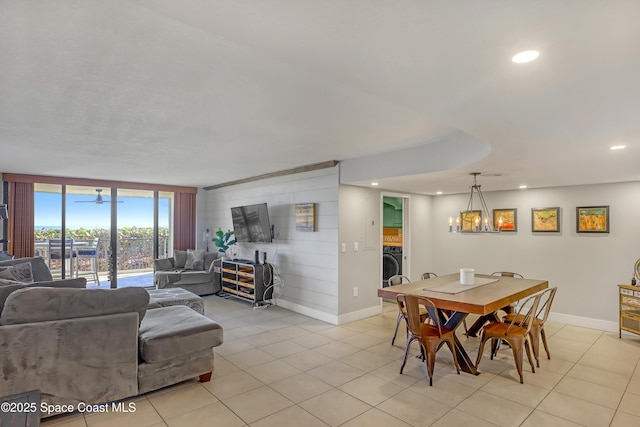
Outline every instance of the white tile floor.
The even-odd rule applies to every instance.
[[[253,311],[249,303],[210,296],[205,298],[205,313],[225,327],[225,343],[216,349],[216,369],[210,383],[190,381],[132,399],[136,404],[136,413],[71,415],[46,419],[42,426],[181,426],[254,426],[258,427],[315,426],[492,426],[640,426],[640,337],[625,336],[621,341],[616,334],[556,323],[546,324],[552,359],[541,358],[541,366],[534,374],[525,366],[525,384],[519,384],[510,349],[502,348],[497,358],[483,357],[480,367],[481,375],[456,374],[447,347],[439,350],[433,387],[428,387],[428,378],[424,364],[411,356],[403,375],[398,375],[404,343],[397,338],[395,347],[390,345],[397,312],[395,305],[385,305],[383,314],[338,327],[276,307]],[[461,338],[474,361],[479,345],[478,338]]]

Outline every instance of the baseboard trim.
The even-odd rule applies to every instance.
[[[282,299],[277,299],[277,305],[283,308],[335,325],[339,325],[355,321],[377,315],[382,313],[382,306],[379,305],[341,315],[335,315],[311,308]],[[619,332],[619,322],[610,321],[566,314],[550,312],[549,317],[550,321],[610,332]]]
[[[301,314],[326,322],[334,325],[338,325],[338,316],[318,310],[301,305],[293,302],[282,299],[278,299],[276,305],[294,312]]]
[[[382,306],[379,305],[356,311],[337,316],[282,299],[277,299],[277,305],[283,308],[335,325],[340,325],[377,315],[382,313]]]
[[[553,322],[565,323],[566,324],[594,329],[611,332],[619,332],[619,326],[618,322],[609,321],[598,319],[584,317],[566,314],[550,312],[548,319]]]
[[[377,306],[371,307],[364,309],[344,314],[338,316],[338,323],[339,325],[355,321],[377,315],[382,313],[382,306],[378,305]]]

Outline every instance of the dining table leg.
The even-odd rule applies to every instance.
[[[475,375],[479,375],[480,372],[477,369],[475,364],[471,359],[455,333],[454,334],[455,350],[458,363],[462,371]],[[442,325],[448,329],[455,330],[468,315],[468,313],[458,312],[454,312]]]

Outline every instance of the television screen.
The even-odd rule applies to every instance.
[[[237,242],[271,242],[271,227],[268,214],[267,203],[246,206],[232,207],[231,211],[235,237]]]

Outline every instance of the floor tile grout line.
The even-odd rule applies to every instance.
[[[556,390],[556,388],[564,378],[568,377],[569,372],[572,370],[587,353],[590,349],[594,347],[596,343],[604,334],[603,332],[582,354],[582,356],[576,361],[572,362],[572,367],[563,374],[561,379],[554,386],[549,392],[547,396],[554,391],[557,393],[570,397],[574,399],[582,400],[591,404],[596,405],[603,408],[611,409],[595,403],[586,401]],[[543,399],[536,407],[533,411],[538,410],[549,415],[578,424],[573,420],[572,420],[547,412],[539,408],[540,404],[545,400]],[[615,417],[617,410],[614,410],[613,417],[609,421],[610,425]]]

